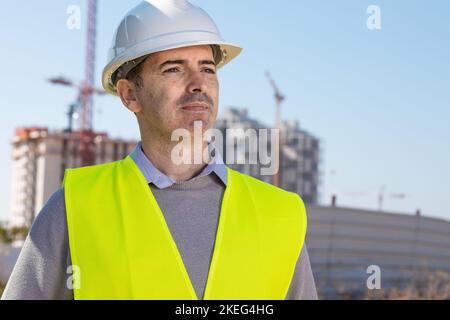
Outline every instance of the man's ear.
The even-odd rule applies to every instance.
[[[125,79],[121,79],[117,82],[116,87],[116,89],[119,96],[124,106],[135,114],[141,111],[142,107],[138,101],[136,91],[135,85],[130,81]]]

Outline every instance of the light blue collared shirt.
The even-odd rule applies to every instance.
[[[148,158],[143,151],[141,142],[139,142],[131,153],[130,155],[144,176],[148,184],[153,183],[157,188],[162,189],[167,188],[177,183],[172,178],[166,175],[156,168]],[[214,156],[210,162],[199,175],[188,181],[191,181],[206,176],[214,172],[222,182],[227,186],[227,168],[223,161],[222,157],[216,148],[214,154]]]

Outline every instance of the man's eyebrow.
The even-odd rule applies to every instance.
[[[182,65],[186,63],[187,61],[185,60],[181,60],[168,60],[159,65],[159,70],[160,70],[166,66],[175,64]],[[212,65],[216,66],[216,63],[212,60],[201,60],[200,62],[199,60],[199,65]]]
[[[201,65],[205,65],[204,64],[208,65],[212,65],[216,66],[216,63],[212,60],[202,60],[198,63]]]
[[[164,63],[160,64],[159,68],[160,70],[164,67],[168,65],[177,64],[181,64],[181,65],[185,63],[187,61],[185,60],[170,60],[166,61]]]

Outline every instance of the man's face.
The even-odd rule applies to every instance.
[[[202,121],[204,131],[212,127],[217,115],[219,87],[212,49],[208,44],[204,46],[193,46],[165,51],[152,54],[145,60],[141,74],[143,82],[143,88],[137,91],[137,102],[141,108],[138,114],[139,121],[145,121],[151,130],[157,130],[161,136],[169,137],[174,130],[183,128],[193,132],[195,121]]]

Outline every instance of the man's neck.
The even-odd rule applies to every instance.
[[[174,162],[172,158],[172,151],[178,143],[176,141],[169,144],[165,144],[160,142],[156,142],[155,140],[142,138],[141,142],[143,151],[146,156],[158,170],[172,179],[177,182],[187,181],[200,174],[207,165],[207,162],[198,163],[193,161],[189,164],[181,164],[179,165]],[[206,142],[203,147],[207,146]]]

